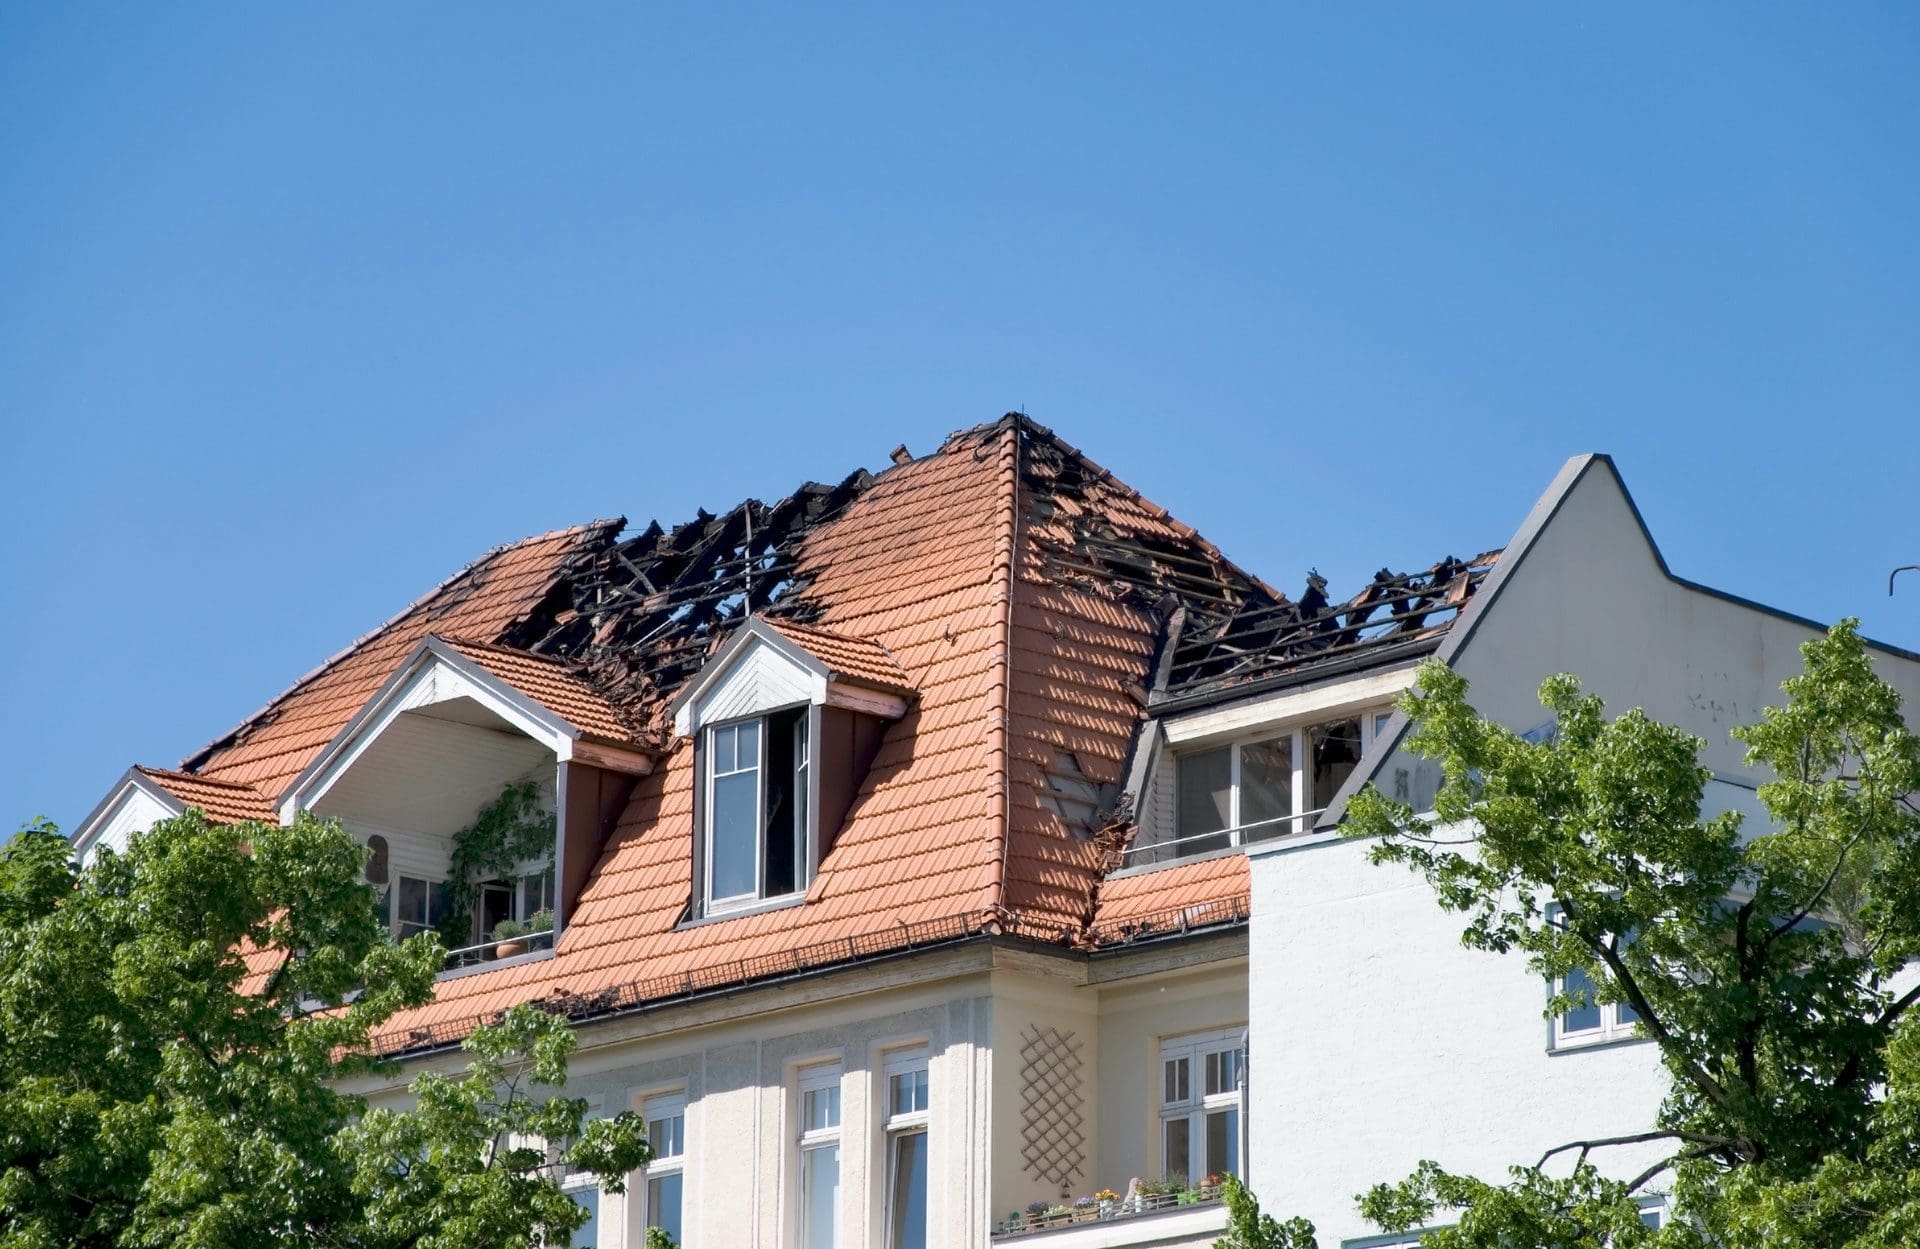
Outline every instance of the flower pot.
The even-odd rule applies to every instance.
[[[498,959],[510,958],[523,954],[528,950],[525,941],[516,939],[499,943],[494,947],[494,957]]]

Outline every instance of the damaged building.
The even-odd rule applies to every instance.
[[[87,854],[193,805],[217,820],[290,820],[301,809],[336,818],[370,848],[368,875],[395,936],[437,930],[451,949],[433,1002],[393,1019],[379,1038],[408,1074],[365,1092],[378,1102],[513,1003],[537,1002],[577,1024],[575,1092],[604,1113],[636,1109],[653,1125],[660,1156],[619,1195],[577,1186],[596,1245],[637,1247],[655,1225],[686,1246],[953,1247],[1012,1241],[1084,1214],[1103,1238],[1058,1245],[1209,1245],[1225,1220],[1207,1176],[1245,1172],[1250,1115],[1244,1080],[1249,1010],[1249,851],[1307,838],[1398,732],[1392,706],[1418,664],[1464,628],[1504,563],[1497,551],[1379,575],[1337,600],[1315,573],[1296,599],[1255,576],[1045,428],[1012,414],[885,466],[668,526],[599,520],[491,550],[175,768],[132,768],[76,833]],[[457,842],[478,812],[514,791],[551,817],[553,846],[486,880],[453,879]],[[1178,1175],[1198,1194],[1162,1210],[1128,1183]]]

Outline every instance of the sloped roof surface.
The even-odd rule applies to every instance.
[[[589,736],[624,745],[645,745],[649,741],[593,683],[590,678],[562,660],[507,647],[442,636],[441,641],[469,661],[562,718]]]
[[[869,639],[851,637],[804,625],[792,620],[769,618],[767,623],[785,638],[799,646],[823,664],[833,676],[885,690],[904,694],[913,692],[912,679],[884,646]]]
[[[200,808],[214,823],[231,824],[252,821],[277,823],[277,814],[272,805],[253,788],[186,772],[142,766],[135,769],[187,806]]]
[[[430,632],[497,642],[508,629],[526,620],[554,590],[571,555],[603,545],[624,522],[600,521],[539,536],[491,551],[295,685],[250,719],[185,762],[184,768],[201,775],[250,786],[269,800],[276,800]]]
[[[614,521],[543,536],[493,552],[290,691],[188,764],[203,775],[277,795],[429,634],[586,730],[666,743],[652,773],[639,779],[551,957],[445,980],[434,1002],[393,1022],[387,1044],[398,1049],[446,1043],[508,1004],[538,997],[579,1015],[970,933],[1001,931],[1080,948],[1245,918],[1248,872],[1237,856],[1109,879],[1132,828],[1120,788],[1132,741],[1165,677],[1169,635],[1183,622],[1231,622],[1286,599],[1043,427],[1016,415],[950,436],[935,453],[831,486],[809,484],[772,506],[749,500],[729,512],[620,539]],[[666,704],[744,618],[756,614],[846,678],[915,695],[904,718],[885,727],[876,757],[802,904],[679,928],[692,890],[692,744],[668,740]]]

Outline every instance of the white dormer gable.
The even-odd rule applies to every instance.
[[[575,759],[614,771],[640,776],[651,770],[652,761],[646,754],[582,740],[585,734],[564,717],[467,658],[445,640],[431,636],[423,640],[402,666],[295,781],[278,804],[283,823],[301,809],[312,809],[373,743],[407,712],[435,711],[435,718],[511,728],[550,752],[559,764]]]
[[[157,822],[184,813],[184,804],[135,769],[130,769],[108,795],[81,823],[72,836],[74,855],[82,864],[90,862],[102,846],[110,848],[117,853],[124,853],[133,835],[144,832]]]
[[[820,659],[757,616],[743,624],[674,702],[674,731],[681,736],[692,735],[705,726],[800,705],[835,706],[888,720],[904,716],[907,704],[903,696],[840,678]]]

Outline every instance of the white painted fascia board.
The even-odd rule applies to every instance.
[[[692,720],[693,709],[702,695],[723,680],[736,663],[755,645],[766,645],[787,661],[804,670],[813,678],[816,705],[828,700],[830,672],[817,658],[777,632],[760,617],[751,615],[733,634],[700,672],[670,703],[675,734],[688,737],[696,727]]]
[[[1181,746],[1216,739],[1228,739],[1266,727],[1289,726],[1317,717],[1375,707],[1410,688],[1418,665],[1404,664],[1394,668],[1325,681],[1314,685],[1258,697],[1229,705],[1163,718],[1160,723],[1170,745]]]
[[[558,762],[571,760],[580,732],[572,724],[470,662],[437,637],[429,636],[418,645],[409,657],[287,790],[277,807],[282,824],[291,823],[296,811],[314,805],[398,716],[408,710],[446,700],[410,701],[408,695],[434,670],[443,668],[461,681],[461,696],[471,697],[525,735],[554,751]]]
[[[136,768],[130,768],[76,827],[70,838],[75,858],[82,858],[131,791],[138,790],[175,815],[183,814],[186,806],[173,794],[150,780]]]

